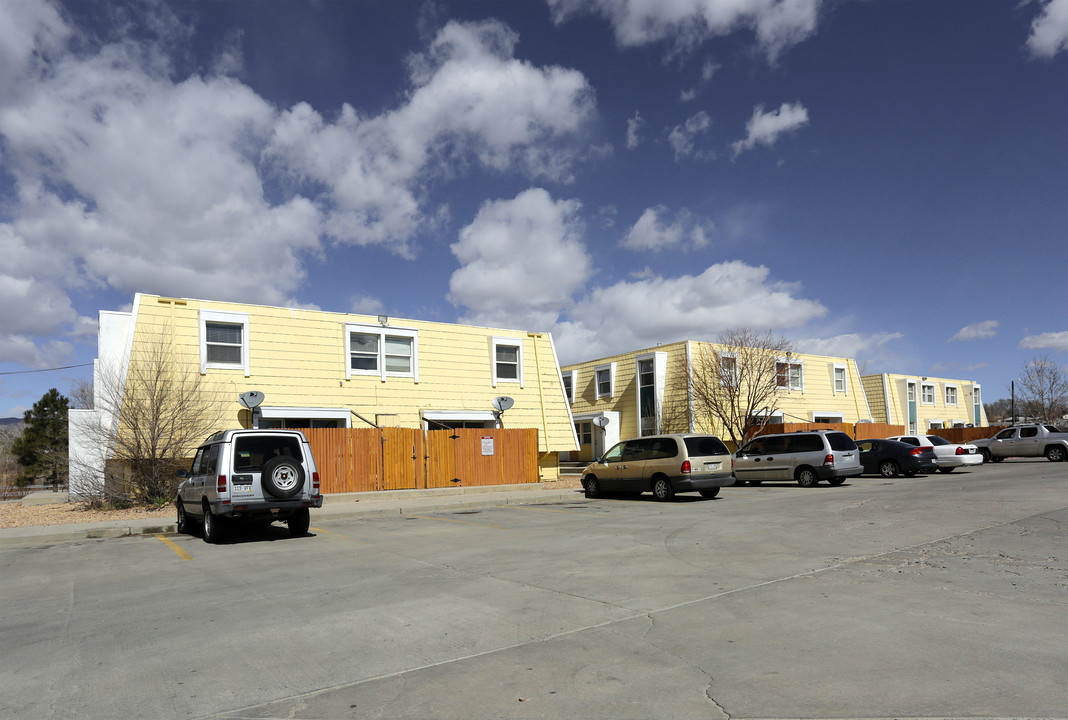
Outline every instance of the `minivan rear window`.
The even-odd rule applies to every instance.
[[[689,456],[694,457],[730,454],[729,450],[717,437],[711,436],[699,436],[697,437],[685,437],[684,441]]]
[[[234,460],[234,471],[258,471],[269,460],[276,456],[288,456],[302,462],[302,454],[298,438],[291,436],[254,435],[252,436],[239,436],[235,439]]]
[[[847,434],[839,432],[833,432],[827,434],[828,441],[832,450],[839,451],[848,451],[857,449],[856,443]]]

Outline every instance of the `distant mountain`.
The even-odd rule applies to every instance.
[[[6,418],[0,418],[0,426],[5,426],[18,424],[22,422],[22,418],[14,417],[10,417]]]

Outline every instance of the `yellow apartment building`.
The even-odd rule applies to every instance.
[[[101,312],[93,383],[117,369],[124,378],[132,366],[165,345],[180,373],[199,374],[218,399],[221,429],[241,427],[275,427],[284,428],[386,426],[414,428],[537,428],[541,478],[556,478],[560,453],[578,449],[551,334],[510,329],[497,329],[388,317],[166,297],[138,293],[129,312]],[[90,447],[88,435],[80,431],[95,410],[73,410],[70,417],[71,458],[84,467],[100,467],[100,477],[88,477],[85,482],[102,482],[106,448]],[[252,411],[239,403],[239,394],[254,390],[264,394],[262,403]],[[515,402],[502,413],[493,404],[496,398],[509,397]]]
[[[864,387],[876,422],[904,425],[908,434],[924,433],[931,429],[959,427],[983,427],[988,425],[982,399],[981,386],[973,381],[898,374],[876,374],[863,376]]]
[[[622,439],[665,432],[706,432],[728,438],[723,428],[695,426],[684,379],[691,373],[695,358],[706,352],[721,353],[723,349],[715,344],[695,341],[682,341],[565,366],[562,370],[564,389],[570,403],[580,449],[564,459],[591,460]],[[792,352],[778,360],[778,387],[777,406],[771,414],[770,423],[808,422],[853,423],[873,420],[855,359]]]

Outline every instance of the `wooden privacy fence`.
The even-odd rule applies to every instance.
[[[975,440],[988,438],[993,436],[1006,427],[1004,426],[991,426],[989,427],[949,428],[936,428],[928,430],[926,434],[937,435],[953,443],[969,443]]]
[[[419,428],[320,428],[303,430],[314,452],[322,493],[328,493],[533,483],[539,481],[537,429],[452,429],[432,430],[424,434]]]
[[[876,438],[883,438],[906,434],[905,426],[878,423],[790,423],[788,424],[769,424],[762,429],[753,433],[750,437],[769,434],[817,430],[837,430],[845,433],[857,440]]]

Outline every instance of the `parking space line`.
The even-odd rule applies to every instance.
[[[457,523],[474,525],[477,526],[504,530],[509,528],[488,523],[481,523],[462,520],[458,520],[451,518],[435,516],[429,516],[411,515],[407,517],[422,519],[435,520],[439,520]]]
[[[550,512],[568,514],[575,514],[584,515],[589,513],[583,509],[583,511],[567,510],[525,505],[501,505],[499,508],[536,510],[544,512]]]
[[[175,543],[161,534],[156,534],[155,537],[157,538],[170,548],[183,560],[192,560],[193,558],[190,554],[180,547]]]
[[[310,530],[316,533],[322,533],[330,535],[344,539],[352,539],[346,536],[316,527],[309,527]]]

